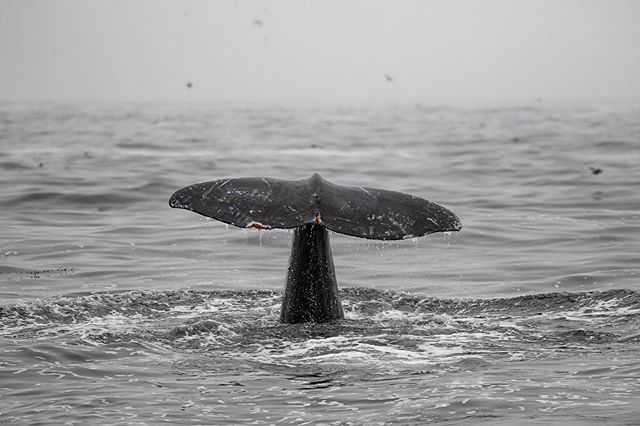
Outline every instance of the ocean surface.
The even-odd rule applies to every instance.
[[[0,104],[0,424],[22,425],[291,424],[387,424],[500,425],[561,423],[565,425],[640,424],[640,106],[624,104],[537,104],[491,107],[430,107],[418,105],[331,106],[327,105],[127,104]],[[376,187],[410,193],[444,205],[461,217],[462,231],[384,243],[331,233],[334,260],[346,319],[330,324],[281,325],[278,320],[292,231],[240,229],[167,205],[172,192],[191,183],[228,177],[265,176],[302,180],[315,172],[337,184]]]

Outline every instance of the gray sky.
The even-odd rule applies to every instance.
[[[247,102],[359,102],[374,101],[442,103],[500,101],[607,99],[640,100],[640,1],[636,0],[416,0],[364,1],[344,0],[289,0],[267,1],[220,0],[191,1],[135,0],[0,0],[0,100],[230,101]]]

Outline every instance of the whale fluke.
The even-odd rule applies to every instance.
[[[447,209],[435,203],[410,195],[398,192],[373,188],[336,185],[315,174],[309,178],[300,180],[288,180],[269,178],[246,178],[224,179],[199,183],[183,188],[174,193],[170,200],[170,207],[186,209],[240,227],[275,228],[295,228],[314,221],[320,216],[322,224],[332,231],[356,237],[381,240],[394,240],[422,236],[436,232],[458,231],[462,228],[458,217]]]
[[[177,190],[169,200],[170,207],[186,209],[242,228],[253,227],[260,229],[295,228],[280,319],[283,323],[328,322],[344,318],[341,304],[327,229],[347,235],[371,239],[392,240],[421,236],[436,232],[459,231],[462,225],[455,214],[438,204],[407,194],[374,188],[341,186],[327,181],[317,174],[309,178],[295,181],[270,178],[234,178],[199,183]]]

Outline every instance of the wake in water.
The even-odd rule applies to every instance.
[[[283,325],[279,323],[281,293],[273,291],[155,291],[94,294],[75,297],[64,297],[17,305],[0,307],[3,337],[18,342],[62,337],[95,345],[121,342],[156,343],[179,349],[196,349],[207,351],[209,356],[229,356],[262,363],[305,364],[358,359],[379,371],[398,365],[449,363],[472,357],[488,361],[494,359],[517,360],[554,357],[569,350],[572,354],[621,345],[620,350],[639,341],[640,293],[627,290],[614,290],[603,292],[539,294],[512,298],[480,299],[441,299],[406,293],[359,288],[345,288],[340,291],[347,319],[328,324]]]
[[[556,293],[492,299],[438,299],[415,294],[359,288],[343,288],[341,292],[346,318],[335,323],[284,325],[279,322],[281,294],[275,291],[135,291],[63,297],[0,307],[1,335],[3,345],[2,398],[5,404],[4,417],[15,422],[29,422],[45,413],[60,421],[101,417],[125,421],[140,417],[153,423],[157,419],[186,424],[194,420],[230,423],[251,421],[297,423],[308,421],[375,424],[434,421],[450,422],[484,419],[540,418],[540,413],[588,422],[607,413],[614,419],[616,406],[634,404],[640,397],[640,363],[635,358],[640,340],[640,293],[628,290],[579,293]],[[25,388],[31,389],[37,401],[24,405]],[[388,406],[387,417],[380,416],[379,403]],[[144,405],[145,410],[130,403],[131,395]],[[553,382],[545,372],[548,368],[556,369]]]

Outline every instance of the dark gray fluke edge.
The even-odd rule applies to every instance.
[[[287,323],[314,322],[327,322],[343,318],[327,229],[347,235],[370,239],[395,240],[422,236],[436,232],[460,231],[461,223],[455,214],[438,204],[407,194],[380,189],[336,185],[315,174],[309,178],[295,181],[270,178],[234,178],[199,183],[177,190],[169,200],[170,207],[186,209],[243,228],[254,227],[260,229],[295,228],[280,321]]]

